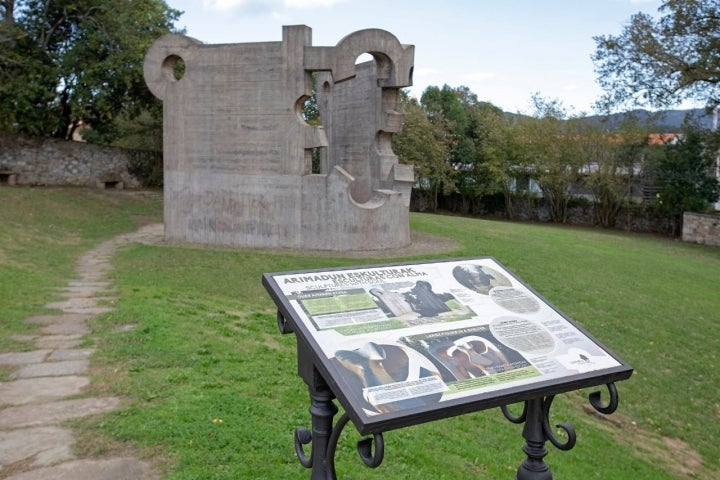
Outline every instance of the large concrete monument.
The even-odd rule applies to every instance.
[[[152,45],[145,58],[144,75],[151,92],[164,101],[164,209],[166,240],[213,244],[333,250],[369,250],[395,248],[409,245],[409,200],[414,177],[412,166],[400,165],[391,148],[391,136],[402,128],[403,118],[397,107],[399,88],[411,85],[415,47],[401,44],[393,34],[377,29],[360,30],[343,38],[335,47],[313,47],[310,28],[303,26],[285,26],[281,42],[207,45],[183,35],[164,35]],[[300,115],[306,100],[312,95],[313,72],[317,72],[316,91],[322,126],[310,126]],[[370,53],[374,60],[355,64],[362,53]],[[320,155],[313,168],[313,152]]]

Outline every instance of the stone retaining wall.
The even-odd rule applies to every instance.
[[[682,237],[683,241],[697,243],[712,246],[720,246],[720,214],[706,214],[685,212],[683,216],[683,226]]]
[[[136,188],[141,186],[141,181],[128,171],[132,157],[132,152],[124,149],[56,139],[28,137],[0,132],[0,182],[7,184],[25,185],[78,186],[100,188]]]

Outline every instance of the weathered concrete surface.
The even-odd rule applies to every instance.
[[[71,432],[67,429],[56,427],[38,427],[6,432],[0,432],[0,464],[6,465],[25,460],[30,460],[30,465],[34,467],[41,467],[76,458],[71,451],[71,447],[75,440]]]
[[[82,342],[82,335],[74,334],[69,335],[44,335],[37,338],[35,342],[38,348],[63,349],[71,349],[81,344]]]
[[[112,309],[106,305],[113,297],[107,297],[112,284],[106,280],[112,254],[118,246],[135,241],[156,242],[162,239],[162,225],[142,229],[133,234],[122,235],[95,248],[80,259],[76,270],[78,277],[59,292],[66,300],[49,303],[46,307],[61,310],[59,314],[32,316],[25,321],[38,327],[38,334],[16,336],[15,340],[34,343],[36,350],[0,353],[0,365],[16,368],[9,376],[15,380],[0,384],[0,421],[0,476],[7,479],[24,480],[46,479],[61,480],[153,480],[158,477],[148,464],[137,459],[124,457],[98,460],[77,460],[71,449],[76,440],[71,430],[59,427],[61,422],[86,416],[108,412],[120,406],[120,400],[114,397],[66,399],[71,396],[83,395],[91,380],[85,375],[93,352],[92,348],[75,349],[83,340],[83,336],[90,332],[86,322],[94,315]]]
[[[412,84],[414,46],[401,44],[391,33],[376,29],[361,30],[344,37],[335,47],[312,47],[312,30],[305,26],[285,26],[281,42],[208,45],[182,35],[164,35],[153,44],[145,57],[144,76],[150,90],[164,102],[164,219],[166,240],[244,246],[353,251],[382,250],[409,246],[409,199],[414,178],[412,166],[400,165],[391,148],[391,136],[402,128],[403,117],[397,108],[399,89]],[[310,126],[301,117],[303,105],[312,92],[312,72],[329,72],[317,86],[322,126]],[[371,53],[375,59],[359,68],[354,63],[362,53]],[[173,68],[180,59],[185,63],[185,74],[178,80]],[[313,154],[318,153],[320,165],[313,165]]]
[[[9,382],[0,383],[0,404],[19,405],[38,403],[45,401],[54,401],[65,397],[79,394],[89,383],[89,378],[81,376],[67,376],[63,377],[43,377],[35,379],[22,379]]]
[[[66,400],[6,408],[0,411],[0,430],[6,430],[57,424],[64,421],[85,416],[108,412],[118,407],[120,403],[119,399],[112,397],[102,397],[98,398],[87,398],[71,400]]]
[[[85,322],[81,323],[54,324],[41,328],[42,333],[49,335],[87,335],[91,331]],[[98,309],[97,314],[105,313],[113,310],[111,309]]]
[[[44,349],[46,350],[39,350],[24,352],[13,352],[0,354],[0,365],[22,365],[38,363],[42,362],[53,351]]]
[[[92,317],[92,315],[72,314],[64,314],[52,315],[40,315],[28,317],[25,322],[28,323],[41,325],[74,324],[84,324],[86,320]]]
[[[95,349],[56,349],[47,357],[48,361],[56,361],[79,360],[83,360],[87,359],[91,356]]]
[[[19,369],[10,375],[12,379],[24,379],[38,377],[48,377],[66,375],[79,375],[86,372],[90,362],[86,359],[84,360],[78,360],[56,361],[27,365]]]
[[[135,480],[148,480],[157,478],[147,463],[139,461],[133,458],[115,458],[104,460],[79,460],[65,463],[52,467],[43,468],[10,476],[5,480]]]

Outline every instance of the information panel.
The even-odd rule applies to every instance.
[[[532,396],[554,394],[629,378],[631,368],[492,258],[476,258],[422,263],[411,263],[317,271],[264,274],[263,283],[296,334],[313,352],[313,361],[361,433],[371,433],[528,399]]]

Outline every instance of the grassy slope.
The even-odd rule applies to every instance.
[[[304,386],[296,374],[294,338],[276,332],[274,306],[259,282],[262,272],[357,264],[358,260],[249,251],[140,245],[121,251],[116,260],[116,276],[121,298],[117,310],[94,321],[96,392],[112,392],[127,398],[127,407],[111,415],[79,422],[86,435],[79,445],[85,453],[99,455],[127,445],[138,445],[147,455],[167,460],[168,479],[309,478],[293,455],[292,432],[296,426],[309,426],[308,401]],[[573,421],[580,439],[571,452],[559,452],[550,446],[548,459],[557,479],[605,477],[659,480],[685,478],[683,467],[695,470],[703,479],[718,476],[720,425],[718,414],[717,330],[720,295],[713,293],[720,278],[720,251],[669,240],[596,231],[413,214],[413,229],[453,236],[462,245],[457,251],[425,258],[492,255],[637,368],[633,379],[619,384],[620,408],[614,417],[623,428],[587,415],[582,408],[588,404],[579,393],[560,396],[553,408],[553,421]],[[134,215],[159,215],[159,208],[127,197],[107,197],[82,191],[0,189],[0,210],[5,224],[8,203],[29,210],[13,216],[13,234],[0,231],[0,259],[3,265],[0,294],[34,290],[9,303],[0,302],[0,313],[13,327],[3,324],[3,334],[20,330],[21,316],[36,312],[71,270],[73,260],[81,251],[116,231],[132,227]],[[347,429],[337,455],[338,472],[358,478],[512,478],[522,457],[520,427],[508,423],[496,409],[386,433],[386,461],[376,471],[363,467],[353,450],[357,436],[351,427]],[[47,255],[36,252],[49,243],[62,254]],[[700,460],[688,446],[701,453],[706,467],[697,466]],[[41,221],[39,211],[53,211]]]
[[[157,200],[127,192],[60,188],[46,189],[0,188],[0,310],[0,350],[23,347],[10,340],[11,335],[24,332],[31,328],[23,322],[26,317],[43,311],[43,306],[55,297],[55,288],[65,285],[73,274],[74,262],[79,255],[96,244],[121,232],[134,230],[144,221],[151,218],[157,219],[162,209]]]
[[[308,424],[307,395],[295,372],[294,339],[276,333],[274,307],[258,281],[263,272],[355,264],[359,260],[286,255],[259,252],[145,246],[133,248],[118,257],[118,281],[125,297],[118,312],[104,320],[104,330],[130,322],[139,328],[121,335],[105,334],[109,363],[125,362],[129,374],[117,387],[120,392],[143,392],[140,400],[104,428],[120,439],[162,445],[176,464],[169,479],[203,478],[211,471],[214,478],[308,478],[293,457],[291,434],[295,426]],[[716,425],[707,425],[707,413],[716,411],[714,388],[720,378],[712,369],[718,339],[709,334],[716,325],[720,298],[712,293],[713,279],[718,280],[720,252],[668,240],[595,231],[423,215],[413,215],[413,228],[429,232],[451,234],[463,247],[440,257],[493,255],[624,357],[638,372],[632,380],[619,385],[624,426],[621,430],[587,416],[581,406],[588,403],[577,394],[561,397],[553,411],[557,421],[572,420],[581,438],[572,453],[551,452],[549,460],[558,478],[587,478],[596,472],[620,478],[648,479],[683,478],[660,460],[664,454],[678,471],[683,464],[676,458],[693,452],[671,452],[660,435],[678,438],[702,453],[709,466],[718,453],[713,441],[720,435]],[[510,478],[522,458],[520,431],[494,410],[386,434],[387,460],[378,471],[365,471],[351,450],[352,434],[338,457],[338,472],[357,472],[363,478]]]

